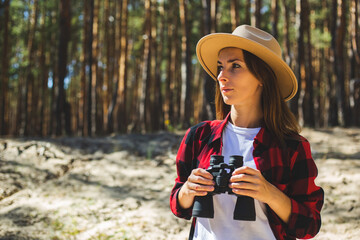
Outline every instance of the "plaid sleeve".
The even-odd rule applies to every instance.
[[[193,168],[192,160],[194,157],[194,139],[196,131],[198,126],[196,126],[189,129],[186,133],[179,147],[176,159],[177,174],[177,178],[175,180],[175,184],[171,192],[170,199],[170,206],[171,210],[177,217],[184,218],[189,220],[192,215],[192,208],[187,209],[183,209],[179,204],[178,199],[178,195],[179,191],[183,185],[187,180],[188,176],[190,175]]]
[[[294,155],[291,160],[291,166],[290,166],[292,178],[288,193],[291,200],[292,208],[290,218],[286,228],[286,233],[294,237],[306,239],[314,237],[319,232],[321,224],[320,211],[323,205],[324,193],[322,189],[315,184],[315,179],[318,173],[317,168],[311,154],[310,146],[307,140],[305,140],[300,142]]]

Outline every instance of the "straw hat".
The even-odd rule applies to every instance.
[[[250,52],[260,58],[270,66],[276,75],[281,94],[285,101],[290,100],[296,94],[298,87],[296,78],[290,67],[286,64],[282,58],[282,51],[276,39],[272,35],[257,28],[247,25],[240,25],[231,33],[215,33],[207,35],[200,39],[197,45],[196,50],[197,56],[202,66],[211,77],[215,80],[217,80],[217,59],[220,50],[227,47],[236,47]]]

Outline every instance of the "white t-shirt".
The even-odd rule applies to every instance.
[[[264,203],[255,200],[256,221],[245,221],[233,220],[233,213],[237,198],[235,195],[231,195],[227,194],[217,194],[213,196],[214,214],[214,218],[197,218],[194,235],[194,239],[200,240],[229,240],[234,239],[243,240],[275,240],[275,238],[269,224],[266,214],[266,208]],[[222,154],[224,157],[224,162],[228,163],[230,155],[240,155],[244,157],[244,165],[256,169],[256,166],[252,156],[253,148],[253,140],[260,130],[260,128],[241,128],[235,126],[229,122],[226,126],[223,132],[223,145]]]

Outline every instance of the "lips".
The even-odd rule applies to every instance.
[[[227,93],[233,90],[232,88],[222,87],[221,88],[221,92],[223,93]]]

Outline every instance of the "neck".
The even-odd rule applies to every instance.
[[[263,113],[261,107],[251,106],[238,106],[232,105],[231,107],[231,111],[230,115],[232,123],[236,126],[246,128],[254,128],[261,127],[261,125],[263,117]]]

